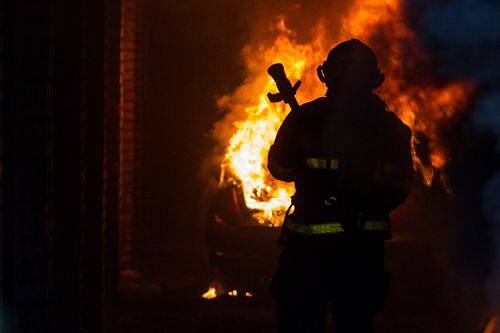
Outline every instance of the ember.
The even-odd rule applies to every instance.
[[[268,150],[280,125],[289,110],[282,105],[269,103],[265,94],[273,90],[273,82],[267,77],[266,68],[273,63],[283,63],[292,82],[301,79],[304,83],[298,94],[298,100],[304,102],[324,95],[325,88],[316,78],[316,66],[322,63],[331,47],[343,40],[356,37],[374,47],[387,80],[379,92],[389,106],[413,131],[413,156],[415,169],[420,173],[425,184],[431,185],[437,175],[445,186],[443,171],[450,157],[446,144],[440,133],[443,123],[463,112],[467,105],[467,100],[473,89],[473,84],[466,82],[442,82],[424,73],[431,60],[420,45],[415,34],[405,22],[401,0],[357,0],[345,15],[336,39],[328,37],[326,24],[320,19],[305,43],[297,40],[297,32],[286,25],[286,18],[282,17],[270,25],[270,33],[275,36],[271,43],[263,41],[249,44],[242,50],[247,69],[247,76],[242,85],[229,94],[218,99],[218,106],[228,112],[225,118],[215,126],[225,130],[221,141],[227,142],[227,148],[221,163],[221,183],[232,183],[242,189],[247,207],[254,211],[253,217],[260,223],[278,227],[290,203],[290,197],[294,191],[294,186],[273,180],[266,168]],[[424,156],[415,149],[422,137],[427,144]]]

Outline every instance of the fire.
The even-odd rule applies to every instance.
[[[294,32],[285,26],[283,19],[271,28],[278,34],[274,44],[257,57],[248,49],[244,56],[251,74],[251,79],[232,94],[219,99],[219,106],[244,114],[244,118],[234,122],[235,132],[230,141],[221,166],[222,173],[228,176],[227,180],[242,186],[246,204],[248,208],[256,211],[254,217],[261,223],[268,222],[274,225],[279,225],[280,217],[289,206],[290,198],[294,190],[293,185],[275,181],[269,174],[267,170],[267,152],[281,123],[288,112],[284,105],[270,103],[267,98],[267,93],[274,89],[274,82],[266,75],[266,65],[276,62],[282,62],[287,69],[289,77],[294,80],[301,79],[306,82],[313,82],[311,73],[305,69],[310,69],[311,64],[321,62],[324,52],[318,52],[320,45],[321,33],[318,37],[317,41],[310,44],[298,44],[293,41]],[[320,83],[310,86],[308,92],[305,88],[301,93],[312,99],[320,88]]]
[[[424,183],[430,186],[436,174],[440,174],[441,180],[445,185],[443,170],[449,159],[448,149],[441,135],[441,127],[450,119],[457,116],[466,109],[467,101],[473,89],[473,84],[469,82],[459,82],[439,83],[422,70],[430,66],[431,59],[424,51],[417,38],[415,33],[405,24],[401,0],[379,0],[377,1],[357,1],[351,9],[352,15],[342,23],[342,39],[359,38],[365,41],[374,48],[379,58],[381,66],[386,76],[386,80],[379,93],[401,120],[413,130],[413,157],[415,169],[421,173]],[[416,134],[422,135],[429,141],[426,161],[416,154],[415,145],[419,143]],[[411,45],[412,54],[408,54],[407,45]],[[421,76],[416,79],[409,75]]]
[[[216,287],[212,286],[210,286],[208,290],[200,296],[203,298],[208,300],[216,298],[218,296],[217,292]]]
[[[214,283],[212,283],[207,291],[200,296],[203,298],[209,300],[211,300],[221,296],[226,295],[232,297],[238,297],[238,296],[247,298],[251,298],[253,297],[253,293],[249,291],[242,292],[238,292],[238,290],[234,289],[233,290],[225,291],[222,287],[217,285],[215,281]],[[219,291],[218,289],[219,286]]]
[[[463,112],[473,88],[472,84],[465,82],[442,83],[431,77],[424,71],[431,61],[420,45],[416,35],[405,22],[401,0],[359,0],[354,2],[345,14],[335,37],[329,34],[324,20],[319,20],[308,38],[298,38],[298,33],[286,25],[286,19],[282,17],[270,25],[270,35],[275,37],[270,41],[265,38],[249,44],[244,48],[242,54],[247,70],[247,78],[241,86],[231,93],[218,99],[218,108],[228,111],[225,118],[216,125],[215,131],[222,142],[228,142],[221,165],[221,182],[234,184],[242,189],[247,207],[252,210],[257,221],[275,226],[280,225],[284,214],[290,203],[290,198],[294,191],[294,186],[274,180],[267,171],[267,153],[279,127],[289,110],[283,104],[271,104],[266,98],[267,93],[275,90],[274,84],[265,71],[271,63],[282,62],[292,83],[301,79],[303,83],[297,97],[300,103],[325,95],[325,87],[317,80],[315,68],[322,63],[331,47],[344,40],[357,37],[372,46],[379,57],[380,65],[386,76],[386,81],[379,93],[389,106],[413,131],[413,148],[414,167],[422,176],[424,183],[431,185],[437,174],[444,180],[442,172],[449,160],[448,149],[440,133],[443,124]],[[417,146],[423,138],[427,144],[426,155],[417,154]],[[230,133],[228,138],[220,133]]]

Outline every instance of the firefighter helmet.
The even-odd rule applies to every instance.
[[[348,81],[353,82],[359,86],[367,88],[371,90],[378,88],[383,82],[385,77],[380,71],[376,56],[372,49],[358,39],[350,39],[350,40],[342,42],[336,46],[330,51],[326,60],[322,65],[318,66],[318,75],[321,81],[325,83],[329,88],[339,84],[339,83]]]

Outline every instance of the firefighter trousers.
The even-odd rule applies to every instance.
[[[308,332],[313,333],[326,331],[327,309],[332,308],[332,325],[334,333],[354,332],[359,333],[368,333],[373,331],[373,322],[376,314],[382,311],[388,292],[389,276],[385,268],[385,247],[383,238],[379,237],[374,238],[361,236],[319,239],[315,238],[293,239],[288,242],[280,256],[278,266],[271,284],[271,292],[277,303],[276,312],[278,333]]]

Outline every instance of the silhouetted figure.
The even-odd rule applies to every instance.
[[[357,39],[341,43],[331,50],[326,61],[318,69],[318,75],[328,88],[326,96],[305,104],[290,113],[283,123],[269,152],[268,169],[276,179],[295,183],[296,192],[292,200],[294,211],[286,220],[284,228],[284,247],[271,287],[273,295],[277,302],[277,323],[279,332],[321,332],[325,330],[327,304],[332,305],[334,332],[371,332],[375,315],[383,309],[389,285],[389,276],[384,263],[384,240],[391,237],[389,213],[400,205],[408,196],[413,176],[411,150],[411,131],[393,113],[386,111],[386,104],[372,91],[383,83],[385,77],[379,72],[376,56],[370,48]]]

